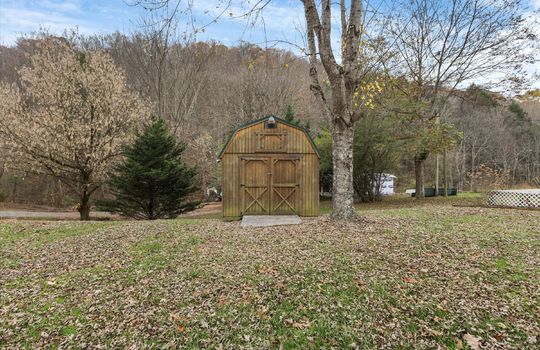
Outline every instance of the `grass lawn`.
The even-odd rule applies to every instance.
[[[420,203],[403,198],[359,207],[360,219],[352,223],[334,223],[324,217],[308,219],[300,226],[251,229],[241,229],[238,222],[225,222],[215,219],[199,219],[144,222],[95,222],[0,221],[0,348],[168,348],[290,349],[349,348],[372,349],[532,349],[540,347],[540,211],[510,210],[455,206],[457,199],[437,199]]]

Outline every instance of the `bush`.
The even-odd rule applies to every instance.
[[[353,184],[355,193],[362,202],[372,202],[378,199],[380,195],[380,188],[383,174],[391,170],[395,165],[403,150],[402,144],[399,140],[399,131],[394,121],[388,117],[382,117],[377,114],[369,114],[359,122],[355,129],[353,152]]]
[[[487,192],[487,191],[505,188],[508,186],[509,180],[510,175],[508,170],[505,171],[492,168],[482,163],[478,168],[473,171],[467,173],[469,184],[472,184],[473,190],[476,192]]]

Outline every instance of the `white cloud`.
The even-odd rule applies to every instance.
[[[4,44],[10,45],[14,43],[17,37],[43,28],[55,33],[59,33],[63,31],[67,28],[73,28],[77,27],[81,33],[88,34],[98,31],[98,28],[90,22],[82,21],[59,12],[48,12],[33,10],[22,8],[8,7],[2,6],[1,12],[0,29],[0,41]]]

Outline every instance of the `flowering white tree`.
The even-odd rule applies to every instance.
[[[148,110],[144,102],[128,89],[123,73],[116,67],[109,55],[78,48],[69,40],[48,36],[39,41],[38,49],[30,60],[30,65],[19,70],[20,86],[1,85],[0,90],[0,134],[7,144],[12,167],[21,167],[58,178],[78,195],[81,220],[89,220],[90,196],[101,186],[108,166],[120,153],[120,145],[130,139],[132,132],[148,115]]]

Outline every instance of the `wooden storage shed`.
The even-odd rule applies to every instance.
[[[249,123],[240,127],[233,132],[224,146],[219,156],[222,166],[222,196],[224,217],[239,217],[245,215],[297,214],[301,216],[317,216],[319,212],[319,155],[309,134],[301,127],[294,125],[274,116],[268,116]]]

